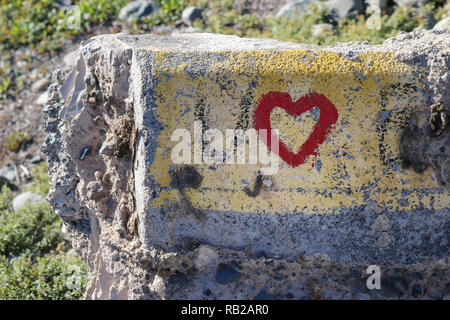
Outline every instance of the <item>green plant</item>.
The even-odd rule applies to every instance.
[[[20,132],[16,132],[12,134],[7,138],[6,146],[7,149],[11,150],[9,151],[17,152],[20,148],[27,140],[27,135]]]
[[[53,249],[63,242],[60,232],[61,226],[61,222],[57,215],[53,213],[48,203],[43,203],[33,206],[27,206],[17,212],[11,211],[5,214],[0,215],[0,254],[9,257],[14,257],[26,252],[38,255],[48,252]]]
[[[170,22],[175,20],[180,19],[182,11],[186,8],[187,3],[183,0],[156,0],[160,5],[161,6],[159,11],[161,16],[163,17],[164,21]]]
[[[139,21],[135,21],[132,25],[134,29],[133,31],[136,33],[144,32],[153,29],[151,28],[158,25],[165,24],[172,25],[173,23],[181,18],[182,11],[186,8],[187,4],[186,0],[155,0],[160,5],[160,9],[156,12],[144,17]]]
[[[81,19],[81,30],[78,31],[83,32],[97,24],[106,22],[112,20],[116,18],[121,8],[127,4],[130,0],[117,0],[113,1],[109,0],[81,0],[78,4],[80,9]]]
[[[310,13],[297,19],[281,18],[273,18],[275,17],[268,18],[268,22],[270,30],[270,36],[281,40],[315,44],[321,44],[331,35],[329,34],[314,36],[312,33],[312,26],[318,24],[333,22],[329,18],[329,12],[325,9],[321,9],[313,2],[309,7]]]
[[[80,299],[85,289],[87,270],[86,265],[75,256],[58,252],[54,252],[35,259],[29,255],[23,255],[13,259],[9,259],[0,255],[0,299],[30,299],[63,300]]]
[[[5,213],[7,212],[7,210],[11,208],[12,203],[14,194],[11,190],[7,185],[4,185],[0,191],[0,216]]]
[[[43,203],[32,207],[27,206],[17,212],[11,211],[11,205],[15,194],[5,185],[0,192],[0,299],[80,299],[85,289],[87,270],[86,264],[73,255],[66,254],[62,250],[64,246],[64,241],[60,235],[61,223],[57,215],[53,213],[48,203]],[[43,162],[33,168],[34,183],[29,190],[45,195],[48,191],[47,163]]]
[[[39,194],[45,197],[47,196],[49,191],[50,185],[49,186],[48,167],[47,162],[41,162],[41,163],[34,166],[33,165],[32,171],[33,179],[33,183],[28,189],[28,191],[31,191]]]

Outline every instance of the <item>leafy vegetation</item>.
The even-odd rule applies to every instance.
[[[65,243],[61,235],[61,221],[53,211],[48,203],[25,207],[17,212],[12,211],[12,201],[15,194],[7,186],[3,186],[0,195],[0,299],[77,299],[81,298],[85,288],[86,276],[87,272],[85,263],[74,256],[65,252]],[[33,168],[34,182],[30,190],[46,196],[48,189],[47,164],[43,163]]]
[[[10,260],[4,257],[0,256],[0,299],[28,299],[65,300],[80,299],[84,291],[87,271],[85,264],[73,255],[57,253],[50,253],[42,257],[35,259],[28,255],[22,255],[16,258]]]
[[[418,10],[413,10],[409,7],[396,7],[392,14],[382,13],[380,17],[380,28],[372,27],[368,20],[372,13],[368,12],[353,19],[343,19],[335,20],[325,8],[320,9],[313,2],[309,8],[309,13],[295,19],[270,17],[261,20],[256,14],[240,14],[232,9],[232,1],[223,0],[212,3],[222,2],[223,6],[227,6],[228,10],[222,12],[213,5],[209,8],[213,13],[208,15],[202,23],[198,23],[197,27],[208,32],[231,34],[250,37],[264,37],[311,44],[330,45],[340,42],[353,41],[367,41],[372,44],[380,44],[386,39],[397,34],[402,31],[408,32],[419,26],[429,28],[433,26],[435,22],[440,20],[445,12],[440,5],[432,2]],[[326,24],[332,24],[332,29],[316,35],[312,31],[313,25]]]
[[[0,216],[0,255],[10,257],[14,257],[26,252],[31,252],[36,255],[47,252],[56,247],[62,240],[60,233],[61,224],[60,220],[55,213],[53,213],[48,203],[44,203],[31,207],[23,208],[17,212],[11,211]]]
[[[328,12],[318,10],[317,5],[312,12],[299,19],[276,18],[272,17],[261,19],[255,14],[240,14],[233,9],[233,0],[216,0],[212,1],[202,0],[154,0],[160,4],[160,9],[158,13],[150,15],[141,21],[135,23],[137,33],[142,28],[162,24],[172,24],[180,19],[183,9],[190,5],[196,5],[204,8],[208,11],[203,22],[198,26],[204,31],[232,34],[271,37],[313,43],[344,41],[348,39],[357,40],[366,40],[373,43],[378,43],[387,37],[391,36],[400,31],[409,31],[420,25],[431,27],[433,23],[430,19],[438,20],[443,13],[441,0],[431,1],[419,11],[409,8],[397,7],[391,15],[383,12],[381,18],[381,29],[377,30],[368,28],[366,23],[370,13],[363,14],[355,19],[343,19],[339,21],[332,21]],[[13,48],[22,45],[28,45],[44,51],[56,49],[62,41],[69,36],[89,32],[91,28],[116,19],[120,9],[130,0],[81,0],[73,2],[78,8],[62,9],[55,4],[55,0],[0,0],[0,46],[4,48]],[[310,26],[314,24],[333,22],[336,28],[331,39],[317,39],[311,38]],[[79,25],[73,26],[74,17],[79,20]]]
[[[29,187],[27,191],[29,191],[34,192],[43,196],[44,197],[46,197],[49,191],[48,166],[46,162],[43,162],[38,165],[35,165],[32,169],[33,180],[33,184]]]
[[[63,9],[57,6],[55,0],[0,0],[0,98],[8,98],[16,96],[18,92],[25,87],[17,64],[17,60],[10,50],[15,50],[24,46],[32,50],[32,54],[22,58],[21,62],[25,67],[35,53],[46,53],[53,54],[61,47],[62,43],[75,36],[90,33],[93,27],[105,24],[117,17],[119,10],[130,0],[83,0],[75,1],[76,6]]]
[[[119,11],[129,0],[117,0],[113,1],[103,0],[81,0],[74,3],[79,7],[70,7],[67,9],[63,9],[57,6],[54,0],[0,0],[0,42],[3,48],[13,48],[22,45],[27,45],[42,50],[56,49],[66,36],[83,33],[96,24],[104,23],[116,17]],[[75,24],[78,22],[74,18],[79,20],[79,25]]]
[[[203,21],[198,20],[196,26],[199,31],[220,33],[251,37],[267,37],[290,41],[323,45],[328,45],[345,41],[368,41],[373,44],[378,44],[401,31],[409,31],[419,26],[431,27],[447,13],[443,6],[445,0],[435,0],[430,2],[420,10],[409,8],[396,7],[392,13],[382,12],[380,19],[380,28],[370,28],[368,21],[371,13],[367,12],[353,19],[334,20],[326,10],[320,10],[313,5],[311,12],[297,19],[268,17],[263,19],[254,14],[241,14],[233,9],[234,0],[153,0],[160,4],[160,10],[138,21],[131,22],[127,27],[130,33],[146,33],[159,25],[179,26],[182,11],[189,5],[205,8]],[[121,8],[131,0],[74,0],[75,7],[64,9],[56,5],[55,0],[0,0],[0,98],[13,97],[24,88],[24,82],[15,64],[15,60],[9,51],[26,45],[37,52],[53,54],[63,42],[77,35],[93,34],[95,28],[107,25],[116,20]],[[312,25],[331,23],[333,28],[317,34],[312,31]]]

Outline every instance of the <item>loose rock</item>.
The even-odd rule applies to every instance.
[[[75,62],[79,52],[78,50],[73,50],[68,53],[63,57],[63,61],[64,65],[69,66],[74,65]]]
[[[48,98],[48,96],[47,92],[44,92],[37,98],[36,103],[38,105],[44,105],[46,102]]]
[[[320,5],[321,4],[314,0],[304,0],[300,1],[292,2],[286,4],[282,7],[281,8],[276,15],[276,17],[295,18],[297,18],[305,14],[307,14],[311,12],[308,7],[314,2],[319,4]]]
[[[410,6],[421,7],[425,5],[425,4],[429,2],[429,0],[394,0],[394,1],[398,6],[405,7]]]
[[[143,0],[136,0],[138,1],[133,1],[129,3],[121,9],[118,17],[121,20],[129,22],[131,21],[138,20],[150,14],[155,13],[159,9],[159,5],[153,1]]]
[[[31,88],[31,91],[34,93],[40,92],[45,90],[47,87],[49,83],[47,79],[45,78],[43,78],[34,83]]]
[[[433,30],[441,30],[450,29],[450,17],[444,19],[439,21],[433,28]]]
[[[363,0],[330,0],[326,2],[326,6],[332,13],[334,17],[338,19],[354,17],[355,16],[363,11]]]
[[[203,10],[202,8],[190,6],[185,9],[184,10],[182,13],[182,17],[181,17],[184,24],[188,26],[193,26],[195,20],[202,19]]]
[[[388,7],[388,1],[386,0],[366,0],[366,2],[369,6],[370,7],[375,8],[377,7],[382,11],[386,10]]]
[[[9,166],[7,166],[1,169],[0,170],[0,176],[5,178],[10,182],[12,183],[16,181],[17,175],[16,171],[13,167]]]
[[[322,24],[316,24],[311,27],[311,31],[314,36],[318,36],[323,35],[323,34],[332,32],[333,28],[333,25],[326,23]]]
[[[25,192],[15,197],[13,201],[13,208],[16,212],[21,209],[25,207],[27,204],[31,206],[41,203],[45,202],[46,201],[41,195],[31,192]]]

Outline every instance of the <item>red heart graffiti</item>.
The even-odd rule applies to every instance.
[[[255,129],[260,132],[260,136],[271,152],[271,140],[273,136],[279,143],[279,150],[278,154],[285,162],[294,167],[304,163],[309,155],[317,155],[316,149],[322,144],[331,128],[337,121],[338,117],[338,113],[335,107],[324,95],[313,92],[308,94],[293,102],[289,93],[283,92],[269,92],[261,96],[254,111],[253,117],[255,125]],[[279,107],[285,110],[292,116],[299,115],[310,110],[316,106],[320,109],[320,116],[309,137],[300,148],[298,152],[294,153],[290,151],[284,142],[279,140],[275,133],[272,134],[271,129],[270,114],[275,107]],[[267,135],[261,134],[260,129],[267,129]]]

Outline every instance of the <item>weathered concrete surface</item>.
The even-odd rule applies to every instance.
[[[450,32],[417,30],[388,40],[382,47],[351,43],[327,48],[266,40],[202,34],[167,37],[115,35],[99,36],[83,44],[76,65],[56,72],[45,110],[47,138],[43,150],[48,156],[52,184],[49,199],[67,227],[76,250],[90,263],[90,276],[86,298],[102,299],[115,298],[297,298],[355,298],[365,290],[362,272],[368,265],[377,264],[386,272],[384,289],[380,292],[370,291],[371,297],[411,297],[412,282],[429,287],[427,296],[437,298],[444,297],[448,279],[449,193],[449,131],[447,122],[450,99]],[[252,129],[258,120],[258,106],[268,92],[279,92],[290,98],[268,114],[270,126],[280,129],[280,136],[290,153],[280,154],[281,168],[275,176],[258,178],[259,165],[221,165],[199,164],[181,167],[171,163],[172,132],[179,128],[193,129],[193,121],[202,121],[205,128],[230,129]],[[322,140],[311,153],[301,158],[302,149],[319,114],[315,109],[301,117],[292,105],[314,92],[323,96],[336,108],[337,116]],[[352,277],[352,268],[358,270],[360,276]],[[293,120],[285,111],[301,119]],[[420,281],[413,277],[420,272]]]

